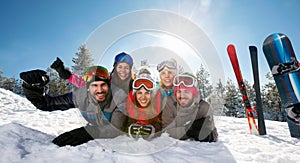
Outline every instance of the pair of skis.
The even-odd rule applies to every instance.
[[[227,46],[227,50],[234,72],[237,80],[240,92],[242,95],[243,102],[245,107],[246,116],[248,121],[248,123],[250,130],[250,134],[262,135],[266,135],[266,131],[264,121],[262,106],[260,90],[259,77],[258,68],[257,49],[254,45],[249,47],[251,57],[252,65],[254,80],[254,87],[256,94],[256,108],[258,116],[258,128],[255,121],[254,113],[253,113],[255,109],[251,106],[246,90],[246,86],[243,80],[242,74],[240,68],[236,52],[235,46],[231,44]]]

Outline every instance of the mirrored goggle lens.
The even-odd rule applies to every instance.
[[[186,76],[178,76],[174,78],[173,83],[174,86],[180,86],[178,85],[182,84],[187,87],[193,87],[194,85],[194,79],[192,77]]]
[[[84,80],[87,82],[89,82],[93,80],[97,77],[104,80],[109,80],[109,76],[110,77],[108,72],[107,69],[101,66],[94,66],[96,67],[92,67],[87,70],[84,74]]]
[[[125,53],[120,53],[122,54],[117,55],[115,59],[115,63],[121,62],[125,62],[131,65],[133,64],[133,60],[132,59],[129,55]]]
[[[177,64],[175,62],[169,61],[163,61],[162,63],[158,64],[157,69],[159,71],[163,70],[163,68],[168,67],[166,68],[172,69],[176,69],[177,67],[176,68]]]
[[[136,79],[133,83],[133,87],[134,89],[138,89],[142,87],[143,86],[148,90],[152,90],[154,88],[154,84],[153,81],[152,81],[148,79],[140,78],[142,79]]]

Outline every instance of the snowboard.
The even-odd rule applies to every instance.
[[[300,84],[300,76],[299,65],[297,60],[291,43],[288,37],[284,34],[279,33],[275,33],[270,35],[264,40],[263,45],[263,50],[270,69],[273,75],[278,91],[280,95],[281,101],[284,108],[288,107],[300,102],[300,90],[299,92]]]
[[[254,81],[254,86],[256,97],[256,109],[258,116],[258,128],[260,135],[266,135],[266,131],[264,119],[262,104],[260,88],[259,76],[258,65],[257,48],[256,46],[249,46],[250,55],[252,66],[253,75]]]
[[[272,73],[280,96],[282,105],[288,113],[294,106],[296,110],[299,109],[300,95],[300,90],[299,92],[300,84],[300,77],[299,64],[296,58],[291,42],[288,37],[284,34],[279,33],[275,33],[270,35],[264,40],[263,45],[263,50],[270,69]],[[299,120],[292,119],[287,116],[287,121],[291,137],[300,138],[300,131]]]
[[[250,134],[254,134],[259,135],[259,133],[255,120],[253,111],[255,110],[251,107],[250,101],[249,101],[246,89],[246,86],[243,80],[243,79],[240,68],[236,52],[234,45],[230,44],[227,48],[228,55],[230,59],[235,75],[237,80],[240,92],[242,95],[242,97],[245,109],[246,116],[247,118],[250,131]]]

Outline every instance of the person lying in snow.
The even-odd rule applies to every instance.
[[[168,124],[167,126],[163,126],[168,134],[172,137],[180,140],[193,139],[197,141],[210,142],[216,142],[218,137],[217,129],[214,124],[213,114],[209,104],[203,100],[200,99],[200,95],[196,87],[197,84],[196,79],[193,74],[187,73],[175,75],[173,82],[174,88],[174,93],[176,98],[177,104],[173,105],[178,109],[170,108],[165,108],[162,112],[169,112],[169,114],[163,114],[162,118],[163,124]],[[174,117],[168,117],[174,114],[176,115],[170,124],[163,122],[168,121]]]

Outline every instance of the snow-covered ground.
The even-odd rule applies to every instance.
[[[243,118],[221,117],[215,117],[216,124],[219,134],[219,141],[215,143],[203,143],[192,141],[180,141],[170,138],[166,133],[160,137],[151,141],[146,141],[142,139],[134,140],[125,136],[121,136],[113,139],[103,139],[95,140],[79,146],[73,147],[69,146],[63,147],[59,147],[51,143],[51,140],[62,133],[84,125],[86,121],[80,117],[80,113],[75,109],[65,111],[45,112],[37,110],[27,99],[11,92],[0,88],[0,162],[6,163],[7,162],[206,162],[281,162],[283,163],[300,162],[300,140],[290,137],[286,122],[266,121],[267,135],[263,136],[250,135],[248,127],[247,120]]]

